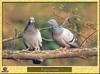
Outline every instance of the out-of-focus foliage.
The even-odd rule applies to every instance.
[[[62,22],[63,24],[64,18],[63,20],[60,16],[67,18],[67,17],[65,16],[70,15],[69,20],[64,25],[64,27],[70,30],[74,33],[76,37],[78,37],[80,44],[92,33],[96,30],[97,30],[97,7],[96,9],[97,5],[96,3],[4,3],[3,6],[3,39],[9,38],[10,37],[14,37],[15,35],[14,28],[16,28],[18,32],[23,32],[24,29],[27,24],[28,19],[30,16],[34,16],[36,21],[36,25],[35,26],[40,29],[48,27],[50,27],[50,26],[47,21],[52,18],[56,19],[60,26]],[[64,66],[81,65],[95,65],[97,64],[96,59],[91,61],[89,59],[88,61],[77,58],[68,58],[70,59],[65,58],[63,59],[50,59],[46,60],[45,64],[48,65],[56,65],[61,66],[59,65]],[[23,39],[15,39],[15,40],[3,43],[3,49],[17,50],[21,50],[25,48],[26,48],[23,42]],[[97,35],[95,32],[95,34],[90,37],[90,38],[86,40],[82,47],[97,47]],[[40,49],[45,50],[54,50],[60,47],[53,41],[47,41],[43,40],[43,47]],[[41,30],[41,34],[43,38],[50,40],[48,39],[52,39],[51,29],[44,29],[46,30]],[[27,60],[26,63],[24,64],[30,65],[30,63],[27,64]],[[53,13],[56,12],[57,16]],[[23,65],[21,64],[19,63],[19,65]]]
[[[47,20],[48,22],[48,18],[40,17],[39,20],[38,25],[39,23],[39,28],[49,27]]]

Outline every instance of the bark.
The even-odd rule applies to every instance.
[[[97,48],[69,48],[71,49],[65,48],[58,48],[60,49],[52,50],[45,50],[37,52],[35,51],[29,51],[15,50],[11,51],[13,50],[3,50],[3,52],[1,53],[3,53],[2,57],[4,58],[2,59],[21,59],[25,60],[26,59],[27,60],[36,59],[40,59],[40,58],[44,59],[48,59],[52,58],[50,59],[59,58],[64,58],[73,57],[86,58],[90,57],[97,56]]]

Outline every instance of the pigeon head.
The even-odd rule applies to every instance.
[[[61,32],[62,30],[62,28],[60,27],[55,19],[51,19],[47,22],[52,26],[52,31],[55,32]]]
[[[35,29],[35,23],[34,25],[35,21],[35,18],[34,17],[30,17],[28,21],[28,23],[25,29],[24,30],[24,31],[28,30],[26,31],[30,31],[34,29]]]
[[[35,18],[34,17],[30,17],[29,20],[29,24],[31,24],[35,23]]]
[[[55,19],[51,19],[47,22],[53,27],[55,27],[59,26],[56,20]]]

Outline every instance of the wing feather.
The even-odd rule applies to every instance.
[[[77,39],[72,32],[67,29],[64,28],[65,33],[64,31],[63,33],[63,37],[64,41],[72,47],[79,47],[79,43],[78,43]]]
[[[42,47],[42,39],[41,34],[39,30],[37,30],[37,35],[38,39],[37,37],[39,45],[40,46]]]

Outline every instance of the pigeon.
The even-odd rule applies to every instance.
[[[55,19],[51,19],[47,22],[52,26],[51,32],[52,30],[52,36],[54,40],[59,46],[69,48],[78,48],[79,46],[78,40],[71,31],[66,28],[65,28],[61,26],[59,26],[59,25]]]
[[[38,52],[39,50],[40,52],[40,47],[42,47],[42,39],[41,34],[38,28],[35,27],[35,18],[34,17],[30,17],[27,25],[25,28],[23,33],[22,34],[22,38],[23,36],[24,43],[27,48],[26,50],[24,48],[24,51],[28,51],[28,50],[31,51],[29,50],[34,50]],[[34,61],[33,59],[33,63],[37,63],[36,64],[41,62],[42,59],[37,60],[36,58]]]

